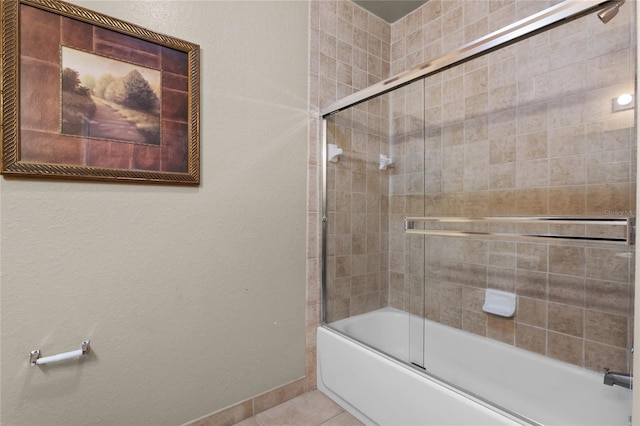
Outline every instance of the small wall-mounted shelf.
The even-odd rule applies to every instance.
[[[556,217],[542,216],[540,217],[405,217],[404,222],[404,229],[406,233],[427,235],[517,240],[530,241],[551,240],[555,241],[594,242],[613,243],[629,245],[633,245],[635,241],[635,217]],[[536,224],[561,225],[561,228],[570,225],[585,225],[583,235],[568,233],[509,232],[450,229],[427,229],[426,224],[459,224],[460,229],[465,224],[505,225],[510,224]],[[606,229],[605,235],[588,234],[589,227],[598,226],[599,230]],[[417,223],[424,223],[426,228],[416,228]]]
[[[485,312],[504,317],[509,318],[513,317],[515,315],[517,302],[516,301],[516,293],[507,292],[488,288],[485,291],[485,301],[482,310]]]

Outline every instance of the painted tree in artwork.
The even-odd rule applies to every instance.
[[[116,79],[112,74],[106,73],[101,76],[97,81],[95,86],[93,89],[93,94],[99,98],[106,99],[106,95],[105,94],[106,90]]]
[[[159,101],[157,96],[145,78],[136,70],[132,70],[123,78],[124,94],[123,104],[133,109],[143,111],[155,111],[158,107]]]
[[[125,76],[118,78],[108,75],[101,77],[97,84],[95,95],[128,108],[139,111],[156,112],[159,106],[159,101],[158,97],[151,87],[147,80],[136,70],[131,70]]]
[[[62,122],[63,132],[73,134],[77,134],[84,122],[92,118],[96,112],[96,105],[91,96],[91,90],[81,84],[79,73],[73,69],[68,67],[63,69],[62,74],[62,101],[63,107]]]
[[[63,71],[61,77],[62,95],[62,133],[71,135],[129,143],[142,143],[152,145],[161,145],[161,71],[110,58],[62,46],[62,65]]]

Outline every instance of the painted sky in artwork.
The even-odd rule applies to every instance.
[[[161,73],[159,70],[152,69],[113,59],[62,46],[62,68],[70,67],[79,73],[81,78],[86,75],[92,75],[97,79],[106,74],[111,74],[117,78],[125,76],[131,69],[136,69],[147,81],[156,94],[160,99]]]

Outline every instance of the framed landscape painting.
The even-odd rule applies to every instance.
[[[2,58],[2,174],[9,176],[47,177],[118,181],[186,184],[200,184],[199,112],[199,46],[188,42],[144,29],[132,24],[58,0],[1,0],[3,53]]]

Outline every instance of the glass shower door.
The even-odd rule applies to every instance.
[[[414,148],[422,147],[422,113],[412,116],[389,113],[395,108],[389,95],[382,95],[325,117],[326,177],[324,222],[325,231],[324,322],[356,339],[406,363],[423,366],[423,313],[424,307],[422,282],[423,252],[420,248],[411,252],[419,258],[410,258],[405,246],[420,244],[421,238],[405,236],[402,226],[408,205],[422,205],[422,159],[416,159]],[[410,127],[414,134],[403,134],[392,144],[389,136],[391,127],[400,128],[403,133]],[[413,97],[408,96],[406,102],[423,102],[422,91],[414,90]],[[406,180],[405,170],[412,170],[412,180]]]
[[[605,387],[604,368],[623,373],[610,379],[624,381],[631,369],[633,316],[634,251],[633,236],[625,235],[635,226],[626,220],[636,214],[635,182],[636,166],[635,118],[633,109],[616,107],[615,100],[619,94],[634,93],[635,69],[635,46],[600,43],[603,50],[576,57],[567,57],[567,45],[591,46],[597,40],[627,39],[634,26],[634,3],[614,26],[605,27],[595,16],[588,16],[426,78],[423,82],[423,147],[412,147],[413,154],[423,162],[421,194],[406,187],[406,217],[440,218],[430,222],[412,221],[409,227],[418,231],[429,225],[434,234],[406,236],[406,275],[410,284],[405,310],[417,314],[418,259],[423,269],[424,367],[430,374],[495,404],[532,418],[562,418],[570,413],[588,413],[580,384],[569,390],[561,382],[551,384],[566,407],[556,413],[536,413],[550,393],[540,392],[522,406],[510,396],[529,392],[516,386],[525,380],[499,382],[499,372],[508,371],[507,364],[491,364],[492,357],[483,358],[471,343],[495,344],[506,352],[517,348],[520,354],[591,378],[603,400],[631,400],[632,393],[620,386]],[[443,325],[467,337],[457,348],[443,349],[436,337]],[[515,309],[506,313],[485,308],[491,291],[504,292]],[[400,99],[408,117],[418,117],[405,87]],[[397,170],[407,182],[419,182],[408,165]],[[603,72],[598,64],[616,61],[616,75]],[[466,372],[477,374],[473,384],[464,382]],[[616,410],[616,421],[629,415],[623,410]],[[501,395],[493,392],[497,386],[508,390]],[[412,154],[405,149],[404,159],[411,162]],[[527,368],[509,375],[523,377]],[[409,138],[397,140],[406,147]],[[536,373],[527,378],[535,382]]]
[[[421,75],[419,81],[396,87],[385,95],[333,110],[327,116],[327,257],[326,321],[330,324],[380,310],[403,319],[402,329],[389,331],[379,322],[367,337],[348,335],[426,372],[484,401],[551,425],[571,414],[587,419],[604,404],[615,400],[616,422],[628,415],[620,406],[632,395],[610,376],[611,383],[603,383],[604,367],[624,375],[630,371],[633,322],[634,249],[626,244],[626,232],[633,226],[606,222],[634,216],[637,163],[635,107],[619,108],[614,102],[618,95],[635,91],[635,3],[626,3],[615,20],[605,26],[593,15],[580,17],[475,57]],[[545,364],[589,379],[596,401],[580,396],[585,386],[562,387],[568,382],[553,375],[538,387],[533,386],[546,370]],[[484,309],[490,290],[509,294],[515,301],[515,312]],[[515,365],[476,347],[498,347],[500,354],[518,353]],[[545,411],[559,401],[564,403],[555,413]],[[381,337],[401,337],[388,346]],[[459,6],[464,9],[474,2],[463,2]],[[429,69],[437,60],[419,69]],[[474,375],[471,384],[463,380]]]
[[[425,111],[424,80],[420,80],[396,90],[390,94],[390,151],[395,161],[396,165],[389,176],[389,220],[390,262],[389,266],[391,283],[390,290],[390,306],[407,315],[409,362],[416,367],[424,368],[425,335],[424,331],[425,305],[425,237],[417,235],[411,235],[404,232],[404,219],[408,216],[425,214],[424,205],[425,181],[424,177],[425,163]]]
[[[421,80],[398,91],[368,100],[325,118],[326,152],[325,226],[324,321],[353,338],[404,362],[424,368],[424,319],[425,315],[424,282],[424,237],[404,234],[404,217],[409,213],[423,215],[424,171],[424,95]],[[354,326],[356,320],[375,313],[374,326]]]

